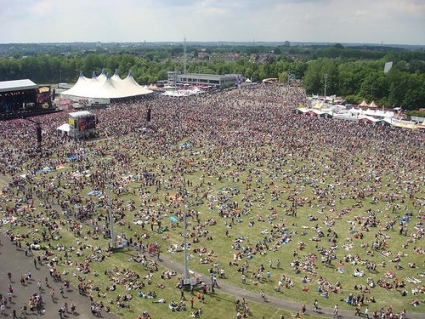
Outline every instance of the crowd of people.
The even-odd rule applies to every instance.
[[[101,207],[111,207],[116,224],[130,226],[126,214],[130,211],[141,228],[137,233],[122,234],[121,239],[136,249],[147,252],[148,224],[151,231],[164,231],[165,217],[173,214],[177,221],[170,221],[170,229],[185,217],[197,222],[190,232],[189,240],[194,247],[202,239],[202,247],[194,252],[203,264],[213,264],[216,256],[207,243],[213,241],[217,217],[224,220],[227,237],[247,215],[250,227],[267,221],[270,228],[261,232],[263,240],[251,244],[248,236],[236,238],[231,247],[234,253],[228,268],[241,273],[244,283],[247,279],[245,272],[248,268],[254,285],[267,280],[280,265],[249,269],[249,261],[256,255],[266,255],[268,251],[281,251],[283,246],[296,239],[298,243],[290,268],[294,274],[305,274],[306,285],[309,276],[317,276],[316,258],[320,258],[324,267],[338,261],[338,271],[345,272],[348,264],[359,267],[353,275],[363,278],[365,269],[359,265],[369,264],[371,257],[395,242],[386,233],[399,227],[404,248],[391,246],[402,253],[389,253],[387,260],[405,261],[408,254],[425,254],[422,240],[425,199],[424,171],[425,135],[419,131],[403,130],[295,114],[293,110],[300,104],[307,104],[306,93],[299,88],[270,85],[254,85],[209,95],[176,98],[158,96],[134,102],[115,104],[105,109],[92,111],[99,121],[96,140],[72,140],[55,129],[68,120],[66,112],[45,115],[38,119],[43,129],[41,150],[36,147],[34,125],[23,119],[0,122],[0,171],[10,184],[2,189],[3,199],[14,198],[13,202],[3,202],[4,223],[40,229],[43,237],[12,233],[14,242],[44,246],[43,258],[52,269],[59,263],[75,266],[81,283],[81,293],[96,290],[84,281],[84,275],[95,270],[90,264],[110,257],[110,248],[91,247],[85,243],[85,237],[96,238],[109,235],[108,216],[97,213]],[[317,254],[301,255],[306,245],[297,225],[287,225],[285,217],[295,217],[302,207],[309,207],[310,212],[302,222],[306,224],[305,231],[316,244]],[[63,247],[56,243],[64,227],[78,238],[75,246],[67,249],[85,257],[84,263],[76,264],[67,258],[55,258]],[[128,274],[125,270],[107,273],[114,285],[125,285],[127,290],[143,288],[143,281],[134,274]],[[320,277],[317,291],[325,298],[341,289],[342,284]],[[334,227],[347,214],[353,215],[346,233],[337,233]],[[195,209],[182,210],[187,206],[204,205],[214,218],[201,218]],[[294,287],[288,274],[282,274],[277,290]],[[139,204],[123,202],[119,197],[123,192],[132,194]],[[212,179],[230,185],[214,193]],[[366,201],[384,209],[361,211]],[[371,232],[376,233],[374,242],[361,242],[364,235]],[[372,288],[365,280],[365,286],[360,285],[356,306],[365,289]],[[350,254],[355,245],[362,246],[364,255]],[[152,121],[146,122],[145,111],[152,109]],[[330,247],[320,247],[322,237],[331,243]],[[82,233],[83,223],[91,226],[90,233]],[[417,296],[423,293],[425,288],[416,283]],[[404,220],[397,220],[389,213],[397,213]],[[198,181],[189,177],[195,173],[201,175]],[[102,308],[93,303],[95,314]],[[130,183],[137,183],[139,187],[129,188]],[[270,213],[255,214],[256,209]],[[248,315],[238,308],[237,313]],[[190,188],[190,197],[184,190]]]

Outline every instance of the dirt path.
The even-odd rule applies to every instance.
[[[291,300],[285,298],[285,294],[290,294],[292,290],[283,290],[282,297],[280,298],[270,296],[266,296],[266,302],[261,298],[260,294],[253,291],[244,289],[233,285],[227,284],[225,280],[218,279],[219,288],[217,290],[228,295],[232,296],[235,300],[244,298],[248,301],[262,303],[267,302],[271,307],[290,311],[294,313],[301,313],[301,309],[303,302],[306,306],[306,315],[310,314],[315,316],[332,317],[333,308],[322,308],[317,312],[313,311],[313,304],[314,300],[298,302]],[[160,260],[156,261],[163,266],[182,274],[184,273],[184,268],[183,264],[174,262],[165,256],[161,255]],[[339,318],[355,319],[360,317],[354,315],[355,311],[354,306],[352,310],[339,309]],[[423,319],[425,314],[418,313],[408,313],[407,316],[410,319]],[[204,279],[209,277],[205,274],[200,274]],[[369,309],[369,317],[371,318],[373,313]],[[379,305],[374,305],[374,308],[379,308]],[[320,298],[318,300],[320,306]],[[363,312],[364,307],[362,309]]]

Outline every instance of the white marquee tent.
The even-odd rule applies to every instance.
[[[57,131],[65,133],[69,133],[70,129],[70,127],[69,123],[65,123],[63,124],[56,129]]]
[[[62,97],[72,97],[108,99],[117,99],[151,94],[153,91],[139,85],[134,79],[130,71],[125,79],[120,78],[116,71],[112,78],[103,72],[98,76],[93,72],[92,78],[87,78],[81,73],[76,83],[72,88],[61,93]]]

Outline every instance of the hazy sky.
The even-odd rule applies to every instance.
[[[0,43],[45,42],[155,42],[160,41],[181,42],[186,37],[187,41],[288,41],[347,43],[425,44],[425,0],[183,0],[0,0]]]

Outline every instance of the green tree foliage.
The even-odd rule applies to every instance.
[[[352,47],[339,44],[331,45],[278,46],[256,45],[218,44],[207,46],[196,44],[187,47],[187,72],[194,73],[227,74],[241,74],[246,78],[259,82],[265,78],[276,77],[282,83],[287,83],[289,75],[294,75],[296,79],[301,80],[308,94],[323,94],[325,87],[324,74],[327,74],[326,89],[328,95],[344,96],[347,102],[357,103],[363,100],[370,102],[374,100],[378,105],[388,107],[400,106],[405,109],[412,110],[425,106],[425,51],[376,46]],[[98,75],[102,70],[111,75],[117,70],[121,77],[126,76],[130,70],[138,83],[147,84],[167,79],[167,72],[174,70],[183,71],[184,45],[155,45],[137,44],[120,47],[113,45],[101,47],[85,43],[54,45],[27,44],[8,46],[0,43],[0,81],[27,78],[41,84],[63,82],[75,83],[81,70],[86,77],[91,77],[93,71]],[[393,67],[387,74],[383,73],[384,63],[393,60]]]

